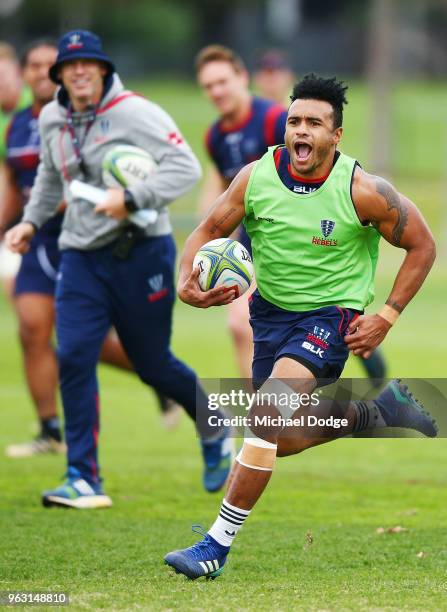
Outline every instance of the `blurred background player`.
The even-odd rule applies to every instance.
[[[35,182],[21,222],[5,235],[8,248],[26,254],[33,239],[58,209],[62,195],[67,203],[59,244],[61,251],[56,297],[56,323],[61,393],[64,407],[68,470],[65,484],[43,493],[43,506],[98,508],[111,506],[111,500],[103,491],[98,458],[99,414],[99,390],[96,369],[103,341],[113,324],[141,380],[160,389],[183,405],[194,421],[198,410],[207,409],[207,399],[193,371],[175,357],[170,349],[174,287],[175,246],[166,206],[189,189],[200,177],[199,163],[171,118],[158,106],[124,89],[111,60],[103,50],[100,38],[89,31],[77,30],[65,34],[59,41],[57,56],[49,71],[50,80],[61,86],[55,99],[44,107],[40,116],[41,154]],[[70,192],[69,183],[77,178],[103,188],[102,159],[115,143],[125,141],[144,148],[158,161],[158,173],[126,189],[120,188],[108,189],[106,199],[94,208]],[[203,484],[209,492],[219,490],[225,482],[231,466],[232,446],[228,429],[222,426],[217,433],[208,424],[198,423],[204,462]],[[141,208],[157,209],[157,220],[141,230],[128,221],[128,214]],[[161,282],[154,291],[150,281],[155,278]]]
[[[27,383],[40,423],[40,432],[32,442],[11,445],[6,448],[6,454],[11,457],[22,457],[51,452],[65,452],[65,446],[62,442],[61,429],[57,413],[57,363],[52,341],[54,322],[54,299],[57,272],[60,261],[60,252],[57,244],[63,221],[63,205],[61,210],[42,226],[31,241],[30,248],[23,256],[14,285],[13,296],[17,315]],[[54,64],[57,54],[57,45],[50,40],[41,39],[31,43],[24,52],[21,60],[23,79],[32,92],[32,104],[16,114],[10,123],[6,138],[6,153],[4,198],[0,205],[1,216],[6,227],[13,223],[22,213],[28,199],[34,182],[39,161],[40,139],[38,128],[38,117],[43,106],[52,100],[57,87],[49,78],[49,68]],[[134,370],[116,335],[112,329],[104,342],[101,353],[101,361],[125,370]],[[181,408],[178,404],[156,391],[165,424],[172,427]]]
[[[14,48],[8,43],[0,42],[0,202],[3,201],[5,184],[6,132],[10,120],[15,112],[31,104],[31,93],[28,87],[24,86],[21,76],[19,62]],[[6,228],[0,215],[0,275],[7,295],[11,297],[14,278],[20,264],[20,255],[12,253],[4,247],[2,240]],[[13,220],[17,220],[17,215]]]
[[[59,212],[43,226],[33,239],[30,250],[22,258],[13,289],[14,304],[19,322],[19,331],[23,354],[26,379],[40,422],[40,432],[33,442],[7,446],[6,454],[13,457],[27,456],[47,452],[64,452],[60,425],[57,415],[57,362],[51,343],[54,320],[54,291],[59,258],[57,242],[64,213]],[[43,106],[51,100],[55,92],[55,85],[49,80],[48,71],[56,57],[57,49],[49,40],[31,44],[24,54],[22,64],[23,78],[32,93],[32,103],[12,117],[6,136],[6,153],[4,197],[1,203],[1,216],[5,227],[11,225],[22,213],[30,194],[39,161],[40,143],[38,128],[38,117]]]
[[[285,53],[277,49],[269,49],[260,55],[257,60],[256,69],[253,75],[253,80],[255,88],[259,95],[280,104],[289,105],[291,92],[293,87],[295,77]]]
[[[218,197],[226,190],[233,179],[243,166],[260,158],[271,145],[283,143],[287,111],[283,105],[252,95],[249,88],[249,75],[241,58],[229,48],[218,45],[210,45],[201,50],[197,56],[195,64],[197,79],[206,96],[218,111],[219,117],[208,130],[206,136],[206,146],[213,163],[206,176],[200,202],[200,210],[202,217]],[[240,375],[244,378],[251,379],[251,365],[253,353],[253,337],[249,321],[248,304],[249,292],[229,305],[229,327],[233,338]],[[242,225],[235,236],[251,253],[251,244]]]

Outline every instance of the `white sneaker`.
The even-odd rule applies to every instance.
[[[171,399],[167,399],[166,406],[161,413],[161,420],[164,427],[168,430],[172,430],[178,426],[182,415],[183,408],[178,403]]]
[[[6,447],[5,452],[6,456],[13,458],[19,458],[28,457],[45,454],[66,454],[66,446],[64,442],[59,442],[53,438],[40,435],[30,442],[18,444],[13,444]]]
[[[78,471],[70,468],[68,473],[68,477],[65,483],[54,489],[45,491],[42,496],[42,502],[45,507],[57,506],[66,508],[87,509],[92,509],[107,508],[112,506],[112,501],[110,497],[104,494],[101,484],[93,486],[88,483],[85,479],[81,478]]]

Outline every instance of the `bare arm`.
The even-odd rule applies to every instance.
[[[199,199],[198,211],[201,218],[205,217],[211,207],[219,196],[228,188],[229,184],[214,166],[211,166],[208,170],[202,188]]]
[[[415,205],[408,198],[397,192],[395,188],[383,178],[369,175],[357,169],[353,185],[353,199],[361,221],[369,221],[391,245],[407,250],[406,255],[397,275],[385,306],[379,314],[358,318],[350,332],[352,332],[358,327],[357,333],[350,333],[346,338],[349,347],[354,353],[368,357],[373,349],[382,341],[396,319],[421,287],[435,260],[436,250],[434,239],[422,215]]]
[[[199,269],[192,271],[193,259],[202,245],[211,240],[229,236],[241,222],[245,214],[244,198],[246,189],[253,165],[249,164],[242,169],[225,192],[219,197],[205,218],[189,237],[186,242],[180,263],[178,286],[178,294],[181,300],[197,307],[206,308],[213,305],[221,305],[231,302],[234,298],[234,292],[229,292],[222,288],[216,288],[206,292],[201,291],[197,281]]]
[[[17,218],[21,216],[23,210],[21,193],[12,169],[5,163],[4,174],[4,188],[0,205],[0,235],[3,235],[6,230]]]

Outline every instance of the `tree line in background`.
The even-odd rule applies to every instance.
[[[0,37],[19,46],[31,39],[47,34],[57,36],[63,31],[79,27],[90,28],[101,34],[108,49],[119,59],[118,63],[125,73],[134,75],[147,70],[163,72],[170,71],[190,75],[192,59],[199,48],[211,42],[219,42],[236,48],[251,65],[258,51],[270,46],[282,47],[289,52],[292,65],[298,72],[304,72],[311,64],[316,70],[360,75],[368,69],[370,61],[369,33],[378,29],[372,22],[377,11],[394,12],[393,43],[397,49],[396,62],[401,73],[418,73],[432,76],[444,75],[447,68],[447,3],[443,0],[278,0],[80,0],[71,3],[65,0],[0,0]],[[385,30],[390,25],[382,21],[382,26]]]

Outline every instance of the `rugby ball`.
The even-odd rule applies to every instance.
[[[140,148],[129,145],[118,145],[110,150],[103,158],[102,167],[102,175],[104,184],[108,187],[130,187],[138,182],[143,181],[157,172],[157,164],[151,155],[146,151]]]
[[[243,294],[249,288],[253,278],[254,270],[252,260],[250,254],[242,244],[235,240],[228,238],[220,238],[208,242],[201,247],[194,258],[193,265],[194,270],[197,266],[200,270],[198,279],[199,285],[202,291],[207,291],[215,287],[225,287],[229,290],[234,289],[236,293],[236,298]]]

